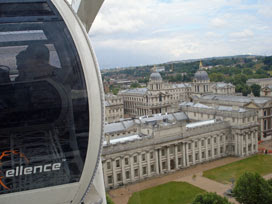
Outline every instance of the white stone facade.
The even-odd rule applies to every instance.
[[[120,121],[120,119],[124,118],[124,112],[123,99],[122,97],[110,94],[106,94],[105,97],[105,120],[107,123],[111,123],[115,122]]]
[[[105,141],[102,156],[102,160],[105,184],[106,188],[115,188],[126,184],[136,182],[151,177],[169,173],[200,163],[206,162],[228,156],[246,156],[254,154],[258,151],[258,125],[255,120],[237,125],[231,125],[229,121],[214,120],[210,123],[195,123],[188,126],[189,120],[186,114],[180,112],[166,115],[158,115],[147,118],[134,119],[128,128],[129,130],[133,127],[137,128],[137,132],[138,138],[134,140],[126,140],[129,136],[122,137],[124,140],[117,143],[111,143],[111,141]]]
[[[212,94],[208,95],[204,95],[200,97],[195,97],[194,100],[195,103],[201,103],[207,105],[216,107],[217,106],[224,106],[229,107],[235,109],[243,108],[246,109],[252,109],[257,111],[258,122],[259,126],[259,140],[268,140],[272,139],[272,98],[268,97],[249,97],[241,96],[219,95],[215,95]]]

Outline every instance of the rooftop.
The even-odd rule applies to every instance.
[[[271,100],[271,98],[263,97],[249,97],[243,96],[225,95],[217,95],[211,94],[209,95],[205,95],[200,97],[200,99],[211,100],[223,101],[234,102],[244,103],[244,104],[248,103],[253,102],[257,104],[264,104]]]
[[[217,121],[215,120],[208,120],[206,121],[202,121],[198,122],[190,123],[186,125],[186,128],[192,128],[208,125],[213,124]]]
[[[134,89],[129,89],[123,90],[119,93],[121,94],[123,93],[132,94],[139,94],[143,95],[147,93],[148,89],[146,88],[138,88]]]

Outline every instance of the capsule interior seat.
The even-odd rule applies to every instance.
[[[38,201],[40,197],[50,197],[45,203],[78,203],[83,200],[94,177],[95,172],[98,167],[99,155],[101,150],[103,121],[103,101],[101,80],[95,58],[81,23],[70,7],[65,1],[47,0],[1,0],[0,5],[0,150],[0,203],[9,203],[13,198],[16,203],[27,203],[29,195]],[[56,194],[63,195],[62,199],[52,197]],[[96,121],[91,119],[96,115]]]

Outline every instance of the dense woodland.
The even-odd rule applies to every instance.
[[[260,87],[255,85],[251,87],[246,85],[246,81],[251,78],[266,78],[272,76],[272,56],[268,57],[258,56],[236,56],[232,57],[228,57],[214,58],[203,59],[202,62],[203,66],[209,68],[207,71],[212,82],[225,82],[234,84],[236,87],[236,92],[240,92],[244,95],[250,94],[252,91],[255,96],[259,96]],[[194,61],[188,62],[177,62],[161,64],[156,66],[165,66],[165,72],[161,72],[161,75],[164,80],[177,83],[182,82],[188,82],[192,81],[194,74],[199,68],[199,61]],[[139,82],[133,84],[132,88],[140,87],[139,83],[147,83],[150,75],[152,72],[153,64],[148,66],[144,66],[131,68],[126,68],[119,70],[102,71],[103,77],[105,80],[109,80],[110,78],[117,79],[133,80],[137,80]],[[114,89],[117,87],[111,87]]]

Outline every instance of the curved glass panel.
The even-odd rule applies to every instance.
[[[25,22],[17,18],[18,22],[6,23],[0,23],[0,149],[0,194],[22,191],[70,183],[79,181],[83,170],[87,150],[89,126],[89,115],[87,93],[80,60],[72,39],[64,22],[58,18],[51,20],[41,18],[39,22],[35,21]]]

